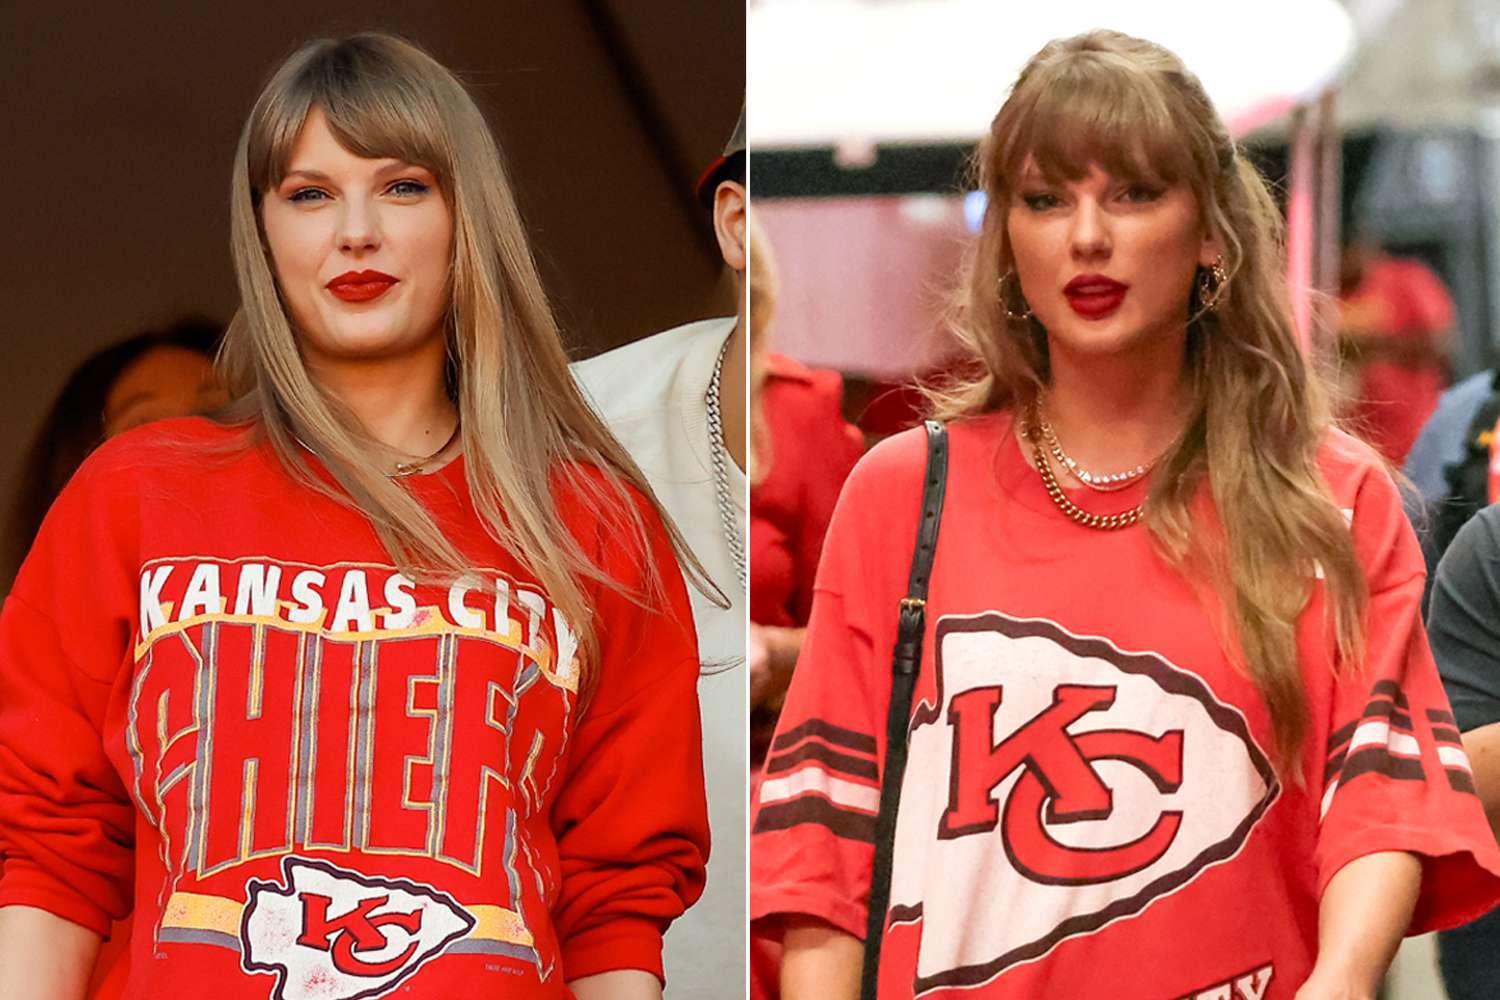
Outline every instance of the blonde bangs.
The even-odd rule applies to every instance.
[[[1139,70],[1109,58],[1077,58],[1040,67],[1039,78],[1018,107],[1007,107],[1014,126],[996,132],[1005,137],[998,150],[999,179],[1013,190],[1028,159],[1053,183],[1082,179],[1094,163],[1118,179],[1172,186],[1194,174],[1194,166],[1188,144],[1183,142],[1185,123],[1180,122],[1158,88],[1142,86]]]
[[[432,171],[445,191],[450,191],[453,154],[440,132],[444,102],[441,96],[378,51],[338,48],[331,41],[326,52],[315,47],[283,69],[285,78],[274,99],[258,106],[252,114],[248,136],[247,159],[252,187],[258,192],[273,188],[284,179],[297,138],[313,108],[320,108],[336,141],[354,155],[369,159],[392,158]]]

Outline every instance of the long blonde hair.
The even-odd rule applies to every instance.
[[[459,412],[468,491],[488,534],[532,570],[578,635],[585,697],[595,679],[590,664],[596,647],[586,592],[589,580],[624,592],[573,536],[553,501],[554,493],[572,494],[603,523],[599,538],[622,539],[639,550],[647,582],[627,595],[644,606],[662,595],[662,579],[646,545],[644,522],[626,487],[634,487],[651,500],[690,579],[707,593],[714,589],[635,465],[576,389],[491,129],[473,100],[453,74],[416,46],[391,36],[370,33],[306,43],[276,70],[251,110],[236,151],[232,187],[232,247],[241,299],[219,359],[235,402],[230,419],[251,419],[298,480],[362,511],[397,564],[424,579],[456,578],[471,571],[466,558],[443,534],[423,505],[370,459],[370,439],[351,411],[309,377],[275,281],[259,212],[262,195],[280,183],[309,111],[319,108],[338,142],[357,156],[398,158],[433,171],[454,218],[448,316],[449,390]],[[311,473],[298,439],[314,449],[341,489],[336,490]]]
[[[997,285],[1014,264],[1005,224],[1018,176],[1028,156],[1048,178],[1080,179],[1094,163],[1118,177],[1190,187],[1208,227],[1220,237],[1227,280],[1215,310],[1194,299],[1188,319],[1187,362],[1193,401],[1183,437],[1163,459],[1146,501],[1145,521],[1159,549],[1188,578],[1208,582],[1223,611],[1226,645],[1256,685],[1270,713],[1277,761],[1300,784],[1295,762],[1310,720],[1299,664],[1295,628],[1321,568],[1338,654],[1335,665],[1357,664],[1363,657],[1368,584],[1355,553],[1351,532],[1321,472],[1317,456],[1334,420],[1320,374],[1301,348],[1292,325],[1284,269],[1284,243],[1279,211],[1254,167],[1238,152],[1200,83],[1174,55],[1158,45],[1114,32],[1098,31],[1049,43],[1026,65],[977,154],[977,176],[989,201],[954,324],[960,339],[983,365],[979,378],[934,394],[938,416],[949,418],[1032,405],[1049,379],[1046,331],[1032,319],[1010,320]],[[1222,530],[1195,526],[1191,516],[1205,480]]]

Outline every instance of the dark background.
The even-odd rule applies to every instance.
[[[696,318],[733,313],[734,304],[706,214],[693,201],[693,184],[731,132],[744,91],[744,5],[738,0],[490,0],[474,4],[374,2],[217,4],[169,1],[57,3],[0,2],[0,86],[7,128],[0,142],[0,328],[5,350],[0,376],[0,504],[12,490],[13,469],[68,371],[96,348],[189,311],[228,321],[237,300],[228,246],[228,191],[234,146],[253,99],[277,63],[308,38],[371,29],[392,31],[417,42],[464,79],[489,117],[506,158],[542,271],[574,355],[581,357]]]

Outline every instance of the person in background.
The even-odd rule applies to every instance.
[[[0,559],[0,593],[7,591],[47,512],[60,491],[90,452],[107,438],[153,420],[211,412],[227,402],[227,396],[212,367],[223,326],[203,318],[188,317],[160,330],[147,330],[94,352],[74,369],[59,392],[26,453],[16,477]]]
[[[227,395],[212,366],[223,331],[223,325],[201,317],[185,317],[164,328],[144,331],[94,352],[73,370],[55,399],[23,459],[5,526],[0,568],[0,593],[7,592],[51,504],[90,452],[104,440],[151,421],[212,412],[227,403]],[[120,961],[129,945],[129,919],[115,922],[97,960],[89,995],[96,998],[118,995]]]
[[[606,424],[640,467],[660,501],[678,525],[723,599],[694,591],[691,595],[702,663],[698,692],[703,728],[705,772],[713,846],[704,896],[666,935],[664,956],[670,1000],[722,1000],[744,976],[746,771],[744,658],[745,654],[746,322],[747,214],[744,112],[722,154],[701,176],[697,193],[712,223],[723,264],[734,277],[737,315],[688,323],[572,365],[574,376]]]
[[[1403,496],[1407,512],[1421,542],[1429,576],[1429,592],[1439,560],[1465,523],[1480,509],[1500,499],[1500,371],[1492,369],[1469,376],[1445,391],[1410,451],[1402,470],[1411,485]]]
[[[751,763],[758,776],[775,725],[776,713],[796,664],[811,607],[813,584],[825,535],[841,486],[863,452],[863,436],[841,416],[842,379],[837,372],[813,369],[770,349],[768,330],[774,310],[777,278],[771,246],[759,227],[751,227],[755,259],[754,327],[753,366],[759,374],[753,408],[762,430],[751,489],[751,528],[750,633]]]
[[[1500,504],[1483,507],[1459,529],[1439,561],[1431,586],[1427,623],[1429,641],[1452,708],[1451,731],[1459,734],[1473,769],[1473,784],[1484,806],[1493,832],[1500,836]],[[1449,1000],[1492,1000],[1500,991],[1500,912],[1499,908],[1464,926],[1441,932],[1438,937],[1439,966]]]
[[[1388,461],[1398,466],[1403,462],[1449,379],[1447,355],[1455,319],[1453,302],[1441,279],[1422,262],[1379,253],[1358,239],[1344,247],[1338,305],[1340,348],[1353,365],[1357,386],[1354,400],[1347,414],[1353,428],[1374,445]]]

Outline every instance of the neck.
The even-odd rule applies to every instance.
[[[1091,472],[1114,473],[1157,459],[1181,432],[1189,401],[1185,365],[1185,331],[1179,336],[1162,337],[1140,349],[1116,356],[1076,355],[1051,345],[1052,380],[1041,401],[1044,414],[1071,457]]]
[[[746,389],[747,366],[743,320],[738,318],[726,346],[719,387],[719,400],[725,448],[737,466],[743,471],[746,467],[747,410]]]
[[[393,467],[396,462],[434,456],[449,440],[458,422],[456,406],[448,399],[444,383],[445,347],[440,339],[435,341],[436,351],[425,349],[422,357],[404,356],[395,358],[366,360],[330,359],[308,360],[309,374],[352,411],[366,434],[390,453],[381,459]]]

